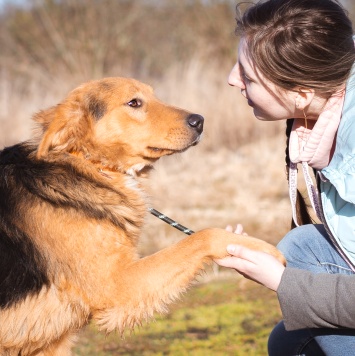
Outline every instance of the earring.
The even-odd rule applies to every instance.
[[[295,105],[297,109],[299,108],[300,104],[300,99],[298,95],[296,99],[295,97]]]

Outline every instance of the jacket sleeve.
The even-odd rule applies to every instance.
[[[293,330],[305,328],[318,328],[322,327],[331,328],[351,328],[355,329],[355,275],[333,274],[315,274],[308,271],[291,268],[286,268],[284,272],[277,292],[284,320],[286,330]]]

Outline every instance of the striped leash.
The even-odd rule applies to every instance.
[[[184,226],[180,224],[163,214],[153,208],[148,208],[148,209],[151,214],[165,222],[171,226],[188,235],[190,235],[194,233],[195,232],[191,230]]]

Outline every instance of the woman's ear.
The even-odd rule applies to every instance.
[[[313,89],[300,89],[302,88],[298,89],[297,94],[295,98],[295,105],[297,109],[302,110],[303,110],[310,105],[314,97],[315,93]]]

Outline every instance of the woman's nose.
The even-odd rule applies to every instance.
[[[232,69],[229,75],[228,80],[229,85],[234,86],[235,86],[241,89],[245,89],[245,85],[244,82],[241,77],[240,72],[239,64],[238,61]]]

